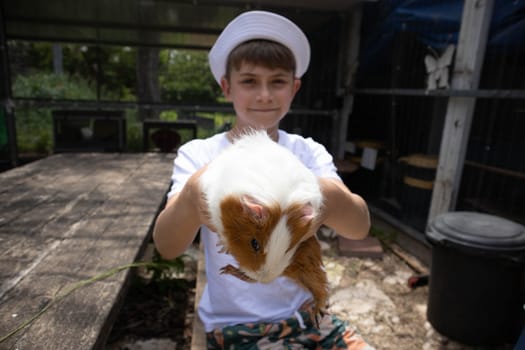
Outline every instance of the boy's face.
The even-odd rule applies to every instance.
[[[289,112],[290,105],[296,93],[300,87],[300,80],[294,78],[293,72],[278,68],[273,69],[243,62],[239,70],[232,68],[229,79],[221,78],[221,87],[225,97],[232,102],[236,113],[236,127],[242,129],[249,127],[260,129],[265,129],[270,132],[277,131],[280,120]]]

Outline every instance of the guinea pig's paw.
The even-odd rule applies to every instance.
[[[243,281],[252,283],[256,281],[249,277],[245,274],[239,269],[230,264],[228,264],[220,269],[220,273],[223,274],[228,274],[233,276]]]
[[[216,247],[221,248],[217,251],[220,253],[224,253],[229,254],[229,251],[224,242],[224,241],[220,240],[216,245]]]

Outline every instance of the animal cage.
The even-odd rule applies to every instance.
[[[525,74],[525,26],[523,26],[525,2],[494,6],[478,88],[461,93],[450,87],[455,59],[453,48],[457,43],[463,6],[463,1],[434,2],[400,2],[365,3],[361,33],[360,62],[356,77],[354,106],[348,128],[348,140],[373,139],[384,144],[384,164],[377,168],[373,183],[363,183],[351,178],[347,182],[351,189],[366,196],[369,203],[422,233],[425,229],[434,185],[436,169],[432,169],[434,176],[424,178],[408,174],[406,159],[415,155],[438,159],[449,99],[465,96],[476,99],[455,210],[472,210],[501,216],[521,223],[525,223],[525,209],[522,204],[525,199],[525,142],[522,134],[525,129],[525,82],[522,78]],[[376,188],[379,193],[367,197],[370,188]],[[443,71],[435,75],[437,67]]]

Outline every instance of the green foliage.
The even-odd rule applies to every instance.
[[[170,111],[162,111],[159,116],[159,119],[167,121],[174,121],[178,120],[178,112],[173,110],[168,110]]]
[[[98,47],[93,45],[71,44],[59,44],[62,50],[63,72],[67,76],[76,78],[92,87],[92,96],[83,96],[79,98],[90,99],[96,98],[96,86],[97,78],[100,82],[100,99],[105,99],[131,101],[135,100],[137,75],[135,71],[136,67],[136,49],[128,47],[118,47],[110,46]],[[53,43],[36,43],[24,41],[9,41],[9,48],[12,74],[15,79],[19,76],[32,76],[36,73],[52,74],[53,66]]]
[[[138,111],[135,109],[127,109],[125,114],[126,116],[126,148],[128,152],[142,152],[142,123],[138,118]]]
[[[9,49],[13,80],[12,89],[14,98],[31,98],[85,100],[97,100],[97,78],[100,84],[99,91],[101,100],[135,101],[137,85],[136,63],[137,59],[137,49],[128,47],[96,46],[77,44],[61,44],[63,61],[63,74],[53,74],[53,43],[37,43],[22,41],[9,41]],[[192,104],[216,103],[220,98],[221,92],[210,71],[207,59],[207,53],[203,51],[171,50],[160,50],[160,63],[159,76],[162,99],[171,103]],[[25,109],[18,108],[15,112],[16,119],[18,150],[23,153],[30,152],[51,153],[53,141],[51,111],[47,109]],[[142,151],[142,126],[136,115],[136,111],[127,111],[127,150],[137,152]],[[165,111],[160,114],[162,120],[176,120],[182,117],[179,111]],[[229,117],[216,113],[209,116],[215,120],[215,125],[222,126]],[[209,137],[215,131],[199,129],[199,137]]]
[[[80,78],[64,74],[42,73],[40,72],[28,75],[18,75],[13,84],[12,89],[14,97],[36,97],[58,99],[84,99],[91,100],[96,98],[96,91],[87,81]]]
[[[128,152],[142,152],[142,124],[138,122],[127,122],[127,143],[126,147]]]
[[[75,44],[59,44],[62,50],[63,72],[71,84],[65,85],[62,89],[81,99],[95,99],[97,89],[96,84],[98,79],[101,99],[110,100],[136,101],[137,87],[137,49],[132,47],[102,46]],[[171,50],[165,49],[160,51],[160,62],[159,77],[162,101],[179,102],[186,104],[196,103],[201,104],[217,102],[221,95],[220,88],[214,79],[210,71],[207,56],[207,52],[191,50]],[[51,73],[53,69],[53,43],[36,43],[24,41],[9,41],[9,47],[11,62],[11,70],[15,81],[21,80],[18,84],[30,85],[31,81],[24,81],[38,75],[42,75],[38,82],[43,83],[40,87],[36,84],[23,89],[23,94],[14,96],[22,97],[72,98],[62,91],[57,83],[62,81]],[[89,90],[89,95],[78,96],[78,91],[85,92]],[[78,83],[79,87],[72,90],[67,89]],[[42,77],[48,77],[47,81]]]
[[[167,279],[171,279],[174,274],[183,272],[185,266],[183,256],[180,256],[176,258],[171,260],[167,260],[161,257],[161,255],[155,250],[152,260],[152,264],[146,268],[147,270],[152,273],[152,280],[158,282]]]
[[[370,229],[369,234],[374,237],[375,237],[380,240],[383,244],[384,245],[388,246],[395,242],[397,234],[399,233],[395,232],[386,232],[383,230],[373,225]]]
[[[175,274],[181,274],[184,270],[185,265],[184,260],[184,255],[183,255],[171,260],[167,260],[161,257],[159,253],[155,249],[151,263],[146,267],[147,271],[151,273],[151,283],[155,283],[162,294],[167,294],[167,292],[173,288],[181,288],[180,279],[175,278]]]
[[[205,103],[216,102],[217,98],[221,93],[219,86],[215,81],[209,67],[207,53],[203,51],[171,50],[162,50],[160,54],[161,67],[160,80],[162,100],[172,102],[181,102],[186,104],[195,103],[201,104]]]
[[[52,124],[51,111],[48,109],[32,109],[24,108],[15,110],[15,119],[17,131],[17,146],[20,153],[27,153],[50,154],[52,149],[53,140],[52,139]]]
[[[86,81],[76,77],[72,77],[65,74],[39,73],[35,73],[30,75],[17,75],[12,87],[14,97],[36,97],[56,99],[94,99],[97,95]],[[27,108],[19,108],[15,110],[15,119],[17,131],[17,145],[20,153],[34,152],[42,154],[47,154],[51,152],[52,148],[52,123],[51,112],[49,109]]]
[[[102,90],[101,95],[102,99],[118,100],[127,101],[132,101],[136,100],[137,73],[136,72],[136,49],[128,47],[104,47],[104,49],[97,49],[103,57],[101,60],[101,80]],[[94,62],[91,58],[88,62]],[[97,50],[89,50],[92,52]]]
[[[37,71],[44,72],[51,72],[53,62],[52,51],[52,47],[50,43],[19,41],[17,40],[8,42],[10,61],[10,66],[13,77],[15,77],[19,74],[30,74]]]

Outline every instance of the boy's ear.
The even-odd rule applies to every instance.
[[[230,97],[230,85],[227,79],[223,76],[220,81],[221,91],[222,89],[223,94],[228,101]]]
[[[294,80],[293,91],[294,97],[296,93],[297,93],[301,86],[301,80],[296,78],[294,78]]]

